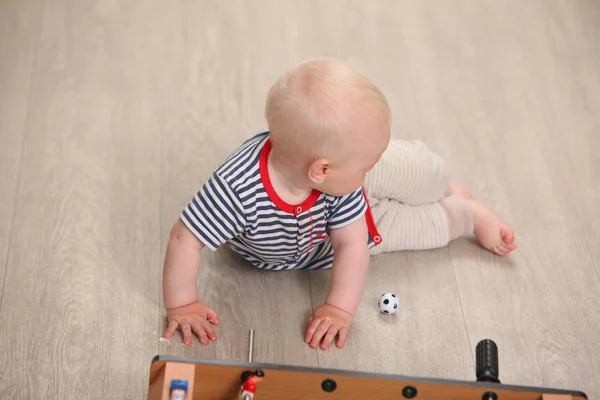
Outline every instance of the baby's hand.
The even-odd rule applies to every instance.
[[[309,323],[306,334],[305,342],[310,344],[311,348],[317,348],[321,342],[321,349],[327,350],[335,337],[338,336],[337,347],[341,348],[344,344],[353,318],[351,314],[328,304],[324,304],[313,311],[312,315],[309,319]]]
[[[208,344],[210,339],[213,341],[217,339],[213,329],[211,325],[219,325],[219,320],[216,312],[205,304],[196,301],[196,302],[183,306],[175,308],[167,309],[167,316],[168,326],[164,334],[164,338],[169,339],[178,328],[182,331],[183,337],[183,344],[192,345],[192,331],[197,335],[202,344]]]

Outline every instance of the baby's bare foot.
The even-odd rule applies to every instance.
[[[517,249],[514,234],[505,222],[497,216],[483,203],[479,201],[470,199],[470,202],[474,210],[474,232],[477,239],[482,246],[497,255],[504,256]]]

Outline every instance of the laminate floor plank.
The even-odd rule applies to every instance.
[[[159,350],[154,330],[158,306],[159,187],[158,179],[158,129],[153,117],[159,108],[150,65],[159,62],[153,56],[152,41],[161,35],[153,29],[159,22],[159,14],[134,2],[122,7],[112,3],[64,1],[42,3],[41,40],[35,57],[23,146],[23,156],[0,316],[1,358],[11,365],[0,377],[0,398],[137,398],[146,391],[150,360]]]
[[[35,53],[39,40],[39,29],[32,29],[32,26],[39,26],[42,16],[39,1],[33,2],[25,8],[19,1],[5,1],[0,4],[0,60],[10,60],[10,62],[0,62],[0,172],[0,230],[0,305],[1,302],[8,248],[10,240],[15,199],[21,162],[22,144],[28,109],[28,100],[30,93],[30,81],[31,73],[34,63]]]

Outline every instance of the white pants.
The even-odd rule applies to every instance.
[[[371,254],[394,251],[432,249],[446,246],[451,239],[448,214],[441,202],[449,192],[449,183],[444,163],[440,156],[428,150],[425,144],[419,141],[408,141],[392,140],[380,160],[367,175],[363,185],[371,206],[374,220],[383,239],[382,243],[371,249]]]

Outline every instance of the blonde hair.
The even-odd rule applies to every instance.
[[[280,77],[268,92],[265,108],[265,116],[269,129],[273,148],[289,157],[309,161],[319,158],[336,159],[341,162],[347,158],[355,156],[357,144],[370,138],[356,134],[356,118],[364,117],[364,112],[371,112],[378,127],[389,131],[391,120],[389,105],[383,93],[366,77],[352,70],[348,65],[334,58],[317,58],[303,62]]]

